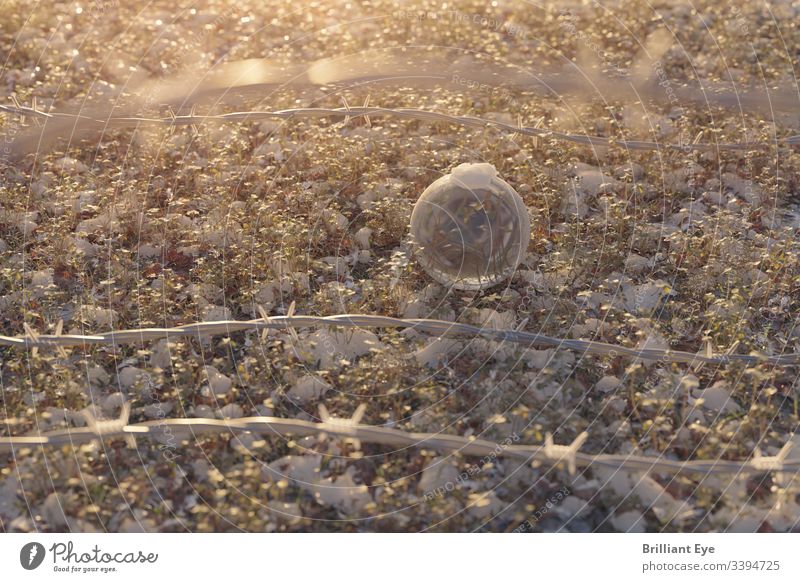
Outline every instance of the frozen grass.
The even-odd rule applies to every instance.
[[[174,4],[88,4],[81,15],[68,3],[30,13],[24,2],[0,11],[0,41],[7,59],[0,80],[0,99],[62,111],[103,106],[120,88],[218,61],[265,57],[290,64],[387,47],[425,44],[477,51],[483,61],[560,68],[559,50],[590,72],[593,66],[635,68],[643,45],[656,55],[655,31],[668,26],[675,34],[654,78],[661,99],[645,106],[601,91],[548,96],[460,78],[441,88],[380,85],[344,91],[351,105],[420,109],[542,127],[561,132],[674,143],[755,141],[766,147],[751,151],[631,151],[621,147],[596,147],[440,123],[382,117],[258,123],[109,129],[101,146],[74,147],[3,166],[0,187],[0,334],[53,333],[61,320],[65,335],[260,317],[260,312],[322,316],[343,313],[432,318],[610,343],[628,347],[700,351],[778,354],[800,351],[799,172],[797,149],[771,147],[775,140],[800,133],[796,108],[770,118],[764,111],[669,103],[691,80],[796,89],[790,57],[800,42],[789,5],[773,6],[778,25],[755,4],[735,10],[701,2],[708,30],[682,7],[662,7],[663,27],[644,2],[633,1],[607,12],[573,6],[574,31],[559,20],[559,7],[544,10],[509,1],[488,12],[483,2],[459,2],[457,8],[425,5],[426,17],[381,1],[370,6],[216,3],[176,11]],[[483,339],[429,343],[429,337],[389,330],[328,332],[314,328],[129,345],[27,350],[0,347],[3,435],[19,435],[86,422],[81,409],[114,419],[124,399],[132,405],[131,422],[164,418],[273,416],[302,421],[316,420],[320,402],[337,417],[349,417],[364,403],[363,424],[475,437],[506,444],[542,444],[548,431],[565,444],[587,431],[583,452],[660,456],[668,460],[747,460],[757,450],[774,456],[798,427],[797,368],[741,362],[696,367],[520,348]],[[776,474],[706,479],[551,469],[493,457],[469,457],[334,438],[204,435],[181,442],[165,426],[161,443],[140,439],[134,451],[121,442],[21,451],[1,457],[0,522],[5,530],[330,531],[380,530],[512,530],[525,523],[537,530],[789,530],[797,527],[796,482]],[[490,162],[532,210],[532,236],[526,260],[508,285],[479,293],[447,292],[402,253],[413,203],[429,183],[462,162]],[[291,87],[200,109],[202,113],[342,106],[340,92],[318,87]],[[565,485],[572,494],[542,517],[532,518]],[[0,115],[4,135],[21,129],[18,116]],[[133,113],[161,118],[169,114],[151,104]]]

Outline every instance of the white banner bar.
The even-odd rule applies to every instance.
[[[85,579],[141,582],[146,579],[226,582],[258,579],[288,581],[322,578],[325,582],[352,582],[362,580],[396,582],[466,579],[493,582],[500,576],[553,580],[557,579],[668,580],[800,580],[799,537],[785,534],[425,534],[8,534],[0,536],[0,580],[80,580]]]

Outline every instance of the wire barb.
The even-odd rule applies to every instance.
[[[25,337],[30,343],[34,344],[38,344],[40,341],[40,337],[38,333],[26,322],[23,323],[23,328],[25,332]],[[31,357],[35,358],[38,354],[38,347],[33,347],[31,351]]]
[[[62,335],[63,331],[63,326],[64,324],[63,319],[59,319],[59,320],[55,327],[53,336],[57,338]],[[62,359],[66,360],[68,357],[66,350],[60,345],[56,345],[56,350],[58,354]]]
[[[793,438],[786,442],[777,455],[773,456],[763,456],[757,447],[754,451],[754,455],[750,462],[751,465],[759,471],[768,472],[782,472],[784,469],[784,465],[793,447]]]
[[[323,431],[326,428],[335,428],[338,433],[346,436],[344,441],[354,446],[355,450],[360,450],[361,444],[360,440],[354,436],[356,432],[355,429],[360,423],[366,411],[366,404],[361,403],[356,409],[350,418],[340,418],[332,416],[324,404],[319,404],[320,423],[323,430],[319,436],[320,443],[327,438],[327,433]],[[348,437],[346,435],[354,435]]]
[[[111,436],[123,436],[129,448],[136,448],[136,442],[134,436],[125,430],[129,422],[131,407],[129,402],[123,403],[120,411],[120,415],[117,419],[105,420],[98,419],[96,415],[90,410],[83,410],[82,415],[85,420],[90,431],[100,439]]]
[[[546,433],[543,451],[546,458],[557,463],[566,462],[569,474],[574,475],[576,471],[576,456],[581,446],[585,443],[589,436],[587,432],[585,431],[578,435],[570,445],[558,445],[554,444],[553,435],[549,432]]]
[[[552,444],[543,446],[519,444],[503,445],[486,440],[439,433],[410,433],[388,427],[359,424],[361,418],[358,413],[349,419],[337,419],[327,415],[327,421],[313,422],[274,417],[249,417],[223,420],[199,418],[170,418],[147,421],[131,425],[124,425],[125,414],[130,414],[127,408],[119,419],[108,421],[92,421],[91,426],[52,431],[35,435],[0,437],[0,452],[13,452],[17,449],[38,446],[78,445],[99,439],[123,436],[131,446],[134,435],[157,439],[161,438],[166,427],[182,442],[204,433],[229,434],[249,432],[272,436],[294,437],[325,434],[327,436],[350,439],[393,447],[397,450],[416,447],[477,457],[493,454],[530,463],[541,463],[553,466],[565,461],[574,463],[574,467],[595,467],[637,473],[657,472],[663,474],[704,476],[725,474],[742,475],[754,475],[763,472],[766,463],[753,464],[753,460],[735,461],[720,459],[681,461],[658,457],[637,456],[628,454],[579,454],[578,449],[586,439],[583,432],[571,445],[561,446]],[[769,463],[770,470],[780,470],[782,475],[800,475],[800,459],[781,452],[782,464]]]

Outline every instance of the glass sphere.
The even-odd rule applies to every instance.
[[[417,261],[432,278],[445,285],[462,290],[477,290],[495,285],[509,278],[524,257],[530,237],[530,220],[526,206],[515,190],[498,176],[495,167],[488,163],[460,164],[450,173],[436,180],[426,188],[415,205],[411,218],[411,238]]]

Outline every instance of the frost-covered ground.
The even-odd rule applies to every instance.
[[[468,67],[438,83],[380,83],[345,88],[295,86],[198,106],[203,113],[307,107],[359,106],[408,107],[535,125],[561,132],[684,144],[756,141],[767,147],[751,151],[633,151],[614,145],[603,148],[394,117],[281,121],[170,128],[110,129],[102,141],[5,160],[0,173],[0,335],[24,335],[26,324],[40,333],[80,333],[254,317],[285,314],[293,302],[297,314],[363,313],[443,319],[642,347],[777,354],[800,351],[800,194],[799,151],[773,142],[799,133],[797,70],[799,2],[748,3],[623,1],[602,7],[580,3],[390,2],[71,2],[43,4],[3,0],[0,12],[0,101],[60,111],[91,110],[146,81],[210,68],[215,62],[259,58],[292,65],[346,54],[365,64],[425,46],[438,57],[514,66],[524,79],[541,71],[570,73],[583,84],[546,91],[468,77]],[[125,400],[133,405],[131,420],[269,415],[314,420],[320,403],[337,416],[348,417],[364,403],[363,423],[486,438],[501,443],[541,443],[547,431],[563,444],[588,431],[584,453],[637,453],[671,459],[749,459],[755,450],[774,455],[798,427],[797,367],[728,365],[699,367],[577,355],[569,351],[524,350],[483,340],[432,342],[425,336],[374,329],[343,333],[310,328],[295,331],[65,350],[0,348],[3,437],[82,423],[81,409],[114,418]],[[559,469],[364,443],[359,447],[333,439],[200,435],[186,442],[138,440],[135,451],[116,441],[74,447],[21,449],[0,456],[0,523],[4,531],[417,531],[785,531],[798,528],[797,479],[767,474],[700,479]],[[489,162],[531,210],[532,234],[525,260],[509,283],[481,292],[449,291],[401,255],[414,202],[429,183],[463,162]],[[761,91],[762,99],[727,104],[686,99],[701,92],[706,87]],[[28,130],[34,122],[0,112],[0,133],[7,137]],[[619,78],[629,74],[651,90],[640,95]],[[135,115],[167,116],[157,103],[146,103]],[[770,107],[766,90],[789,97]]]

